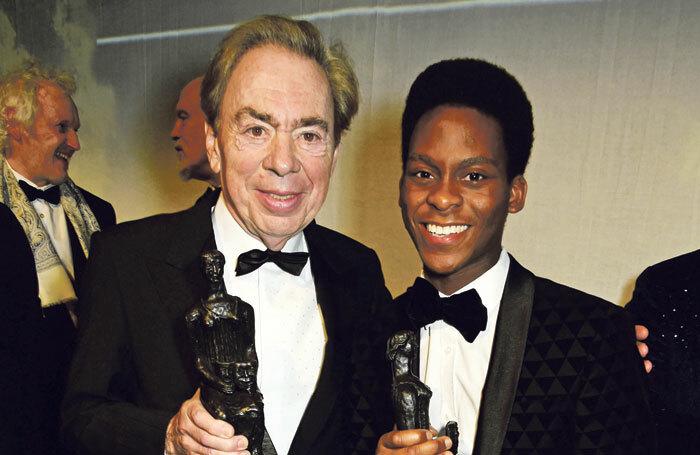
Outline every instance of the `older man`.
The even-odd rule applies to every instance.
[[[212,170],[208,161],[205,143],[205,116],[200,106],[200,91],[203,77],[198,77],[191,81],[182,89],[176,108],[176,120],[171,133],[180,166],[179,176],[185,181],[192,179],[203,181],[214,187],[219,187],[219,175]]]
[[[195,365],[186,332],[185,313],[206,294],[206,281],[199,269],[200,252],[215,245],[227,258],[223,279],[228,290],[252,305],[255,312],[255,340],[259,361],[258,384],[265,400],[265,427],[278,453],[311,454],[370,452],[373,448],[372,400],[360,395],[368,381],[362,376],[377,371],[371,363],[383,356],[382,349],[368,349],[366,330],[373,320],[373,310],[390,301],[375,252],[312,221],[324,202],[338,156],[340,139],[358,108],[357,81],[340,48],[324,48],[319,31],[310,23],[268,15],[238,26],[223,39],[202,82],[202,104],[206,117],[206,144],[211,168],[220,176],[222,189],[183,212],[128,223],[95,238],[82,299],[88,303],[64,408],[66,438],[87,453],[192,453],[241,453],[248,442],[228,424],[210,417],[198,399]],[[273,262],[250,264],[250,249],[273,261],[286,261],[278,252],[308,254],[308,261],[289,273]]]
[[[0,446],[6,448],[2,453],[17,453],[27,450],[34,453],[57,452],[59,406],[74,345],[78,318],[76,288],[82,274],[92,234],[103,227],[115,224],[115,214],[111,205],[77,186],[68,176],[69,163],[80,147],[77,133],[80,123],[78,111],[71,97],[76,89],[72,76],[42,69],[37,62],[29,61],[23,68],[3,76],[0,80],[0,201],[13,215],[0,217],[0,241],[3,254],[0,263],[0,274],[3,278],[0,290],[4,326],[1,352],[4,366],[3,379],[13,385],[8,391],[13,424],[8,435],[0,434]],[[19,367],[11,368],[5,362],[6,356]],[[16,440],[20,449],[6,449]],[[21,393],[12,393],[18,387],[23,388]],[[23,237],[12,236],[23,231]]]

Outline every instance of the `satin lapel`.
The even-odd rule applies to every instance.
[[[500,454],[511,414],[517,385],[520,375],[533,304],[534,290],[534,276],[511,257],[509,271],[499,312],[489,367],[482,395],[474,449],[474,455],[493,455]]]
[[[314,223],[303,231],[309,248],[311,268],[315,284],[317,301],[321,308],[327,340],[324,353],[323,363],[318,382],[300,422],[289,450],[289,455],[310,453],[312,445],[323,428],[337,400],[343,373],[339,367],[342,363],[337,362],[338,328],[338,307],[345,303],[341,301],[344,294],[340,288],[342,277],[338,276],[333,266],[328,260],[326,253],[326,248],[333,248],[320,239]]]
[[[79,281],[85,266],[86,260],[83,250],[74,228],[67,215],[64,215],[67,227],[72,255],[74,274],[74,283],[79,283]]]

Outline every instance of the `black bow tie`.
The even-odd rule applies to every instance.
[[[41,199],[51,204],[55,205],[59,203],[61,195],[60,190],[58,186],[53,186],[46,190],[41,190],[34,187],[30,185],[24,181],[18,181],[21,188],[30,202],[37,199]]]
[[[267,262],[273,262],[281,269],[296,276],[299,276],[307,261],[309,254],[301,252],[291,253],[287,253],[269,250],[263,251],[254,249],[240,255],[238,259],[235,271],[237,276],[243,275],[252,272]]]
[[[413,286],[406,291],[408,301],[405,308],[408,317],[416,330],[438,320],[443,320],[457,329],[468,342],[473,342],[477,335],[486,328],[487,316],[487,311],[475,289],[445,298],[440,298],[437,290],[426,280],[422,278],[417,278]]]

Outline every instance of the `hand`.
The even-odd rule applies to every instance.
[[[648,355],[649,349],[646,343],[641,342],[648,337],[649,333],[648,329],[644,326],[640,325],[635,325],[635,332],[637,340],[636,344],[639,351],[641,357],[644,358]],[[644,364],[647,374],[652,370],[653,366],[652,361],[644,359]]]
[[[409,455],[452,455],[448,450],[453,444],[449,437],[444,436],[436,439],[433,439],[438,433],[432,428],[430,431],[426,430],[409,430],[399,431],[395,430],[384,434],[380,439],[377,446],[376,455],[398,455],[402,454]]]
[[[192,454],[213,455],[250,455],[246,450],[248,444],[247,437],[240,435],[234,435],[234,429],[229,423],[216,419],[209,414],[203,406],[200,400],[200,392],[198,388],[193,397],[183,403],[179,411],[169,422],[166,433],[165,449],[167,455],[188,455]]]

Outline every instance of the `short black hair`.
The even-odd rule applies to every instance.
[[[501,127],[507,156],[507,174],[509,182],[518,174],[523,174],[530,156],[534,135],[532,108],[524,90],[516,78],[501,67],[480,59],[463,58],[441,61],[430,66],[421,73],[413,83],[406,99],[402,120],[402,166],[405,171],[412,134],[420,118],[429,111],[441,105],[461,106],[473,108],[495,119]]]

